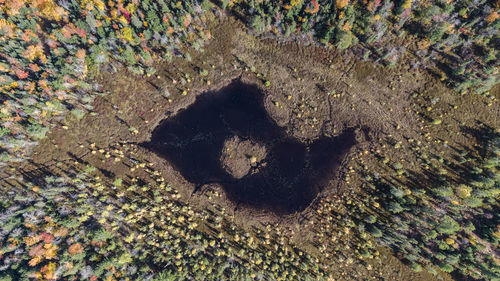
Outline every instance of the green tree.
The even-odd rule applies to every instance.
[[[357,37],[350,31],[346,30],[348,31],[341,30],[339,33],[338,31],[336,35],[335,46],[339,49],[345,49],[352,45],[353,44],[357,43],[358,41]]]
[[[451,272],[454,270],[453,266],[447,263],[443,262],[439,264],[439,268],[444,272],[450,273]]]
[[[253,16],[250,22],[250,26],[254,28],[257,32],[263,32],[264,30],[263,26],[263,21],[260,15],[256,15],[254,16]]]
[[[373,235],[373,236],[379,238],[377,237],[382,237],[383,234],[381,230],[374,225],[371,225],[369,229],[369,233]]]
[[[397,202],[391,201],[388,206],[388,210],[393,213],[395,214],[398,213],[402,212],[403,210],[402,206]]]
[[[133,50],[130,46],[127,46],[123,52],[122,55],[124,59],[127,64],[132,65],[136,63],[135,54]]]
[[[29,125],[27,129],[28,134],[34,139],[37,140],[45,138],[45,136],[49,129],[45,127],[44,127],[37,123],[32,123],[34,124]]]
[[[453,234],[460,230],[461,228],[458,222],[457,223],[454,219],[447,215],[445,215],[436,228],[437,231],[442,234]]]

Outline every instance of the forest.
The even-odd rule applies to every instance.
[[[184,0],[0,0],[0,280],[475,280],[500,280],[500,85],[500,0]]]

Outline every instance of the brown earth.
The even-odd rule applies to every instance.
[[[256,168],[260,166],[265,166],[265,162],[261,162],[266,158],[266,148],[249,140],[243,140],[236,136],[226,140],[223,147],[223,151],[220,159],[225,170],[235,178],[239,179],[244,177],[249,173],[251,168]],[[258,170],[253,171],[258,173]]]

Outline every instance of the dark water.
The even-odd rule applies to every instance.
[[[300,211],[309,205],[330,179],[335,176],[335,171],[343,157],[355,143],[354,130],[348,130],[336,138],[322,137],[309,144],[305,144],[287,135],[285,130],[276,125],[269,117],[263,105],[263,94],[254,86],[245,84],[237,80],[217,92],[204,94],[197,98],[196,102],[176,115],[165,120],[154,130],[151,141],[143,145],[168,161],[189,181],[199,186],[216,181],[222,185],[230,199],[247,206],[259,209],[267,209],[282,214]],[[260,168],[257,173],[251,173],[240,179],[235,179],[223,169],[220,158],[225,140],[236,135],[245,140],[251,140],[265,145],[267,150],[266,165]]]

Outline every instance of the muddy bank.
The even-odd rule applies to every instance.
[[[233,82],[217,91],[208,92],[198,96],[195,102],[175,115],[164,120],[152,133],[151,141],[141,144],[168,161],[187,180],[196,185],[195,193],[204,185],[215,183],[220,184],[234,204],[282,214],[287,214],[304,210],[322,190],[332,187],[331,182],[335,179],[336,171],[351,147],[356,144],[354,129],[348,129],[338,136],[332,137],[323,135],[313,139],[297,139],[284,127],[279,126],[270,116],[264,104],[265,95],[258,86],[245,83],[236,78]]]

